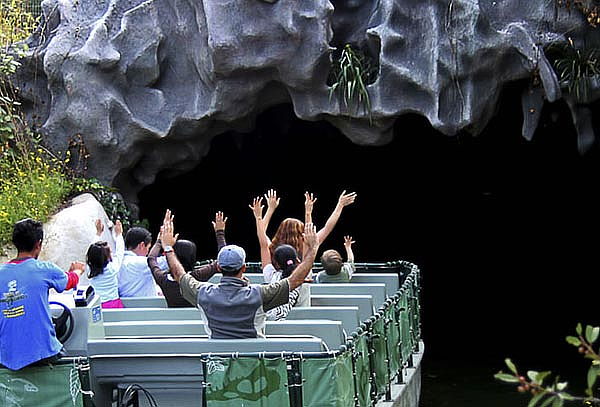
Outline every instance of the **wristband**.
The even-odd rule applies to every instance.
[[[174,251],[172,246],[167,245],[163,247],[163,251],[166,253],[172,252]]]

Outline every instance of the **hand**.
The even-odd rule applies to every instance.
[[[304,237],[304,243],[308,249],[312,249],[317,247],[318,245],[318,239],[315,225],[312,223],[308,223],[305,225],[303,237]]]
[[[305,212],[313,213],[312,212],[314,203],[318,200],[317,199],[312,193],[306,192],[305,193]]]
[[[273,210],[274,210],[278,207],[280,200],[281,199],[277,197],[277,192],[273,189],[271,189],[267,191],[267,192],[264,196],[267,202],[267,207]]]
[[[85,269],[85,264],[81,262],[72,262],[68,271],[71,272],[73,272],[79,275],[80,276],[82,275]]]
[[[219,230],[225,230],[227,218],[223,216],[223,212],[219,211],[220,212],[217,212],[215,216],[215,220],[212,222],[215,232]]]
[[[167,209],[165,213],[165,215],[163,219],[163,225],[164,225],[168,222],[173,222],[174,216],[171,212],[170,209]]]
[[[344,246],[346,249],[350,249],[352,244],[356,243],[353,241],[351,236],[344,236]]]
[[[119,236],[123,234],[123,228],[122,224],[120,220],[116,220],[114,224],[114,232],[116,236]]]
[[[165,216],[165,221],[161,227],[160,231],[161,235],[162,246],[173,246],[176,242],[178,238],[178,234],[174,234],[173,216],[171,216],[170,211],[166,211],[168,212],[169,220]]]
[[[251,205],[249,205],[250,208],[253,212],[255,219],[260,220],[262,219],[262,213],[264,206],[262,206],[262,197],[256,197]]]
[[[97,236],[101,236],[104,230],[104,225],[101,220],[102,219],[96,219],[95,224],[96,232]]]
[[[353,192],[346,194],[346,193],[345,189],[340,196],[338,202],[338,206],[342,208],[351,204],[355,201],[357,194]]]

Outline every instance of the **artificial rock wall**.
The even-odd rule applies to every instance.
[[[562,92],[555,74],[542,49],[552,42],[566,42],[566,32],[577,41],[598,36],[577,10],[567,10],[547,0],[268,0],[43,0],[43,21],[37,33],[28,39],[30,50],[16,79],[30,119],[37,124],[54,150],[65,151],[71,138],[80,134],[90,154],[87,173],[120,188],[127,200],[134,201],[139,190],[154,181],[157,172],[166,171],[174,175],[191,169],[207,154],[212,137],[227,130],[251,131],[255,116],[270,106],[289,102],[300,119],[329,121],[354,142],[367,145],[384,144],[391,139],[393,122],[404,113],[415,113],[425,116],[434,128],[450,136],[464,130],[477,135],[493,116],[502,88],[509,82],[523,80],[523,137],[532,138],[543,104],[564,97],[569,104],[578,133],[581,152],[594,142],[590,109]],[[372,107],[372,123],[362,110],[347,109],[337,98],[330,99],[327,82],[334,47],[340,47],[349,42],[369,51],[380,68],[375,81],[368,86]],[[534,72],[540,76],[537,84],[533,83]],[[597,88],[593,88],[591,100],[596,98]]]

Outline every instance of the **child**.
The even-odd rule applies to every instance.
[[[115,256],[113,257],[108,243],[104,241],[98,241],[90,245],[87,252],[86,261],[89,268],[89,272],[88,276],[96,294],[100,296],[101,304],[101,308],[123,308],[123,303],[119,297],[118,288],[118,273],[124,256],[125,246],[122,234],[122,223],[118,219],[114,226],[114,234],[116,245]],[[102,234],[104,227],[99,218],[96,222],[97,237],[99,238]]]
[[[351,247],[354,242],[351,236],[344,236],[344,246],[346,250],[347,258],[347,262],[344,263],[340,254],[335,250],[326,250],[321,257],[321,262],[324,270],[318,273],[316,280],[317,283],[348,283],[350,280],[355,270],[354,259],[354,255]]]
[[[297,252],[293,246],[285,244],[282,244],[275,249],[273,256],[274,265],[277,271],[275,272],[280,274],[278,280],[279,280],[289,277],[300,263]],[[299,287],[289,291],[289,299],[288,303],[279,306],[267,311],[267,320],[284,320],[289,313],[292,307],[296,305],[301,293]]]

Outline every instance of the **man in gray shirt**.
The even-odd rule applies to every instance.
[[[224,246],[219,252],[217,259],[218,266],[223,275],[220,283],[216,284],[198,281],[185,271],[172,251],[165,252],[172,275],[179,282],[182,296],[192,303],[196,304],[207,324],[206,329],[210,338],[219,339],[238,339],[264,337],[266,311],[289,302],[289,291],[295,289],[304,282],[313,265],[319,245],[314,224],[305,225],[303,260],[289,277],[267,285],[250,284],[242,276],[246,269],[244,248],[233,245]],[[176,237],[173,232],[173,220],[166,220],[161,229],[163,244],[168,247],[175,243]]]

